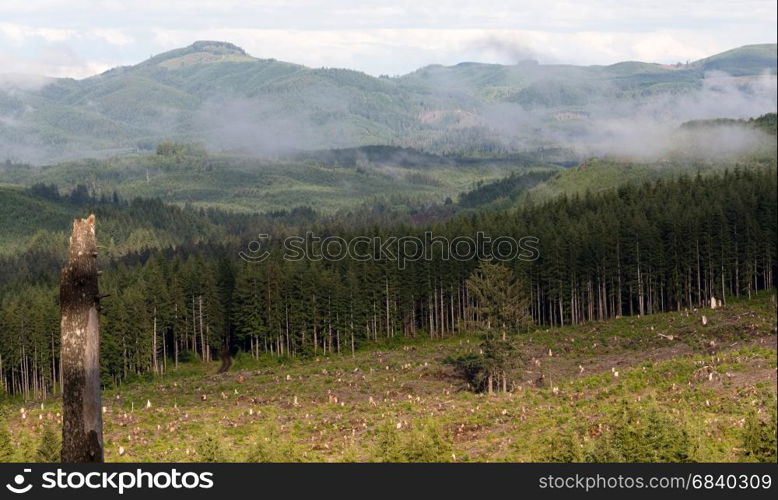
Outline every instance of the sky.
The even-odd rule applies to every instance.
[[[345,67],[376,75],[400,75],[429,64],[454,64],[464,61],[510,64],[531,58],[542,63],[609,64],[626,60],[672,63],[694,60],[750,43],[775,43],[778,25],[775,0],[581,0],[573,1],[529,0],[523,1],[465,0],[332,0],[326,1],[296,0],[1,0],[0,5],[0,72],[79,78],[90,76],[120,65],[135,64],[151,56],[201,40],[216,40],[234,42],[255,57],[280,59],[313,67]]]

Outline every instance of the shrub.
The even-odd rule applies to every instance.
[[[502,376],[517,362],[521,362],[521,356],[510,341],[496,338],[492,335],[486,334],[479,346],[482,354],[469,353],[455,357],[447,357],[443,363],[453,366],[458,375],[467,381],[468,385],[476,392],[483,392],[488,390],[490,374],[493,378],[494,388],[498,390],[498,378]]]
[[[5,463],[13,461],[14,449],[13,444],[9,433],[6,425],[4,421],[0,421],[0,463]]]
[[[584,461],[588,463],[611,463],[626,462],[625,456],[621,453],[620,447],[612,433],[606,433],[595,441],[586,451],[584,455]]]
[[[741,460],[747,462],[776,463],[776,415],[775,400],[770,405],[767,421],[760,418],[756,411],[752,410],[746,419],[743,431]]]
[[[256,463],[291,463],[303,461],[303,455],[299,448],[289,439],[282,435],[278,427],[274,424],[269,424],[260,430],[255,443],[250,449],[246,459],[247,462]]]
[[[52,426],[46,426],[43,430],[35,455],[36,462],[43,463],[56,463],[61,461],[61,439],[59,433],[56,432]]]
[[[676,463],[689,462],[692,454],[691,441],[684,427],[652,406],[646,410],[633,408],[625,402],[609,432],[600,437],[585,457],[586,462],[647,462]]]
[[[196,354],[190,350],[186,349],[179,352],[179,357],[178,359],[179,363],[185,363],[196,362],[200,361],[200,357]]]
[[[444,359],[444,363],[453,367],[457,374],[467,382],[469,386],[473,388],[476,392],[482,391],[487,379],[487,369],[484,356],[473,353],[467,353],[456,357],[450,356]]]
[[[199,457],[200,462],[207,463],[226,462],[226,454],[220,441],[216,438],[210,435],[207,435],[196,443],[196,451]]]
[[[341,463],[360,463],[364,461],[361,458],[361,448],[353,441],[344,448],[342,453],[338,461]]]
[[[405,431],[399,430],[389,424],[384,425],[378,432],[378,460],[382,462],[412,462],[425,463],[448,462],[452,457],[452,448],[450,440],[443,434],[435,424],[429,422],[416,425]]]
[[[126,377],[122,381],[122,383],[128,385],[142,383],[148,383],[153,382],[154,378],[153,372],[149,372],[137,373],[128,373]]]
[[[37,448],[39,444],[33,435],[28,435],[19,438],[15,455],[14,461],[19,462],[29,462],[31,463],[36,461]]]
[[[573,431],[566,434],[557,435],[546,441],[547,453],[539,460],[544,462],[561,463],[579,463],[584,461],[585,455],[584,449],[580,439],[578,433]]]

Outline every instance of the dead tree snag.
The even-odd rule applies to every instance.
[[[74,219],[68,263],[61,273],[60,290],[61,324],[61,360],[63,383],[63,422],[62,461],[68,463],[103,462],[103,450],[99,350],[100,344],[99,319],[98,315],[101,296],[98,289],[97,252],[94,214],[85,219]]]

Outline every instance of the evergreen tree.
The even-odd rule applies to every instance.
[[[43,429],[38,447],[37,446],[35,457],[37,462],[42,463],[56,463],[60,462],[61,444],[60,434],[56,432],[53,427],[46,425]]]
[[[527,296],[521,285],[516,279],[513,271],[504,265],[483,261],[472,275],[467,279],[467,286],[476,302],[476,309],[480,315],[482,322],[486,322],[488,331],[495,327],[500,335],[501,340],[507,340],[507,333],[524,330],[531,324],[532,319],[529,313],[529,304]]]
[[[6,424],[4,420],[0,420],[0,463],[7,463],[13,461],[14,451],[14,447]]]

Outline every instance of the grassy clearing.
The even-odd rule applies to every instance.
[[[105,447],[107,461],[687,461],[775,460],[775,408],[776,378],[775,295],[763,295],[753,299],[732,302],[720,310],[685,311],[553,329],[537,330],[521,339],[522,364],[515,368],[513,392],[489,396],[471,393],[443,362],[447,356],[475,350],[479,342],[475,336],[463,335],[435,342],[415,338],[370,346],[356,354],[302,360],[238,357],[231,373],[215,376],[216,365],[188,363],[157,379],[133,383],[104,392]],[[4,401],[1,406],[13,452],[6,460],[35,460],[44,429],[59,426],[59,403],[55,398],[41,402]],[[701,324],[702,313],[708,317],[707,327]]]

